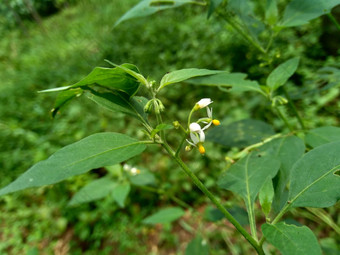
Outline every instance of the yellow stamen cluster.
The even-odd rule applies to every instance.
[[[199,152],[203,155],[205,154],[205,149],[203,145],[201,144],[199,144],[198,147]]]
[[[220,121],[216,119],[214,119],[213,121],[212,119],[212,124],[216,126],[220,125]]]

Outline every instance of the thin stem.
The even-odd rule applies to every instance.
[[[288,101],[288,103],[293,111],[298,120],[300,124],[302,129],[304,130],[305,128],[304,122],[303,121],[294,104],[288,92],[285,87],[283,87],[283,91]]]
[[[335,17],[330,13],[327,14],[327,15],[335,25],[336,26],[339,31],[340,29],[340,25],[337,21]]]
[[[325,211],[320,208],[309,208],[307,207],[306,209],[317,217],[317,219],[320,219],[334,230],[339,236],[340,234],[340,228],[329,215]]]
[[[225,13],[221,12],[223,11],[218,11],[218,15],[230,24],[242,37],[250,43],[257,49],[261,52],[261,53],[266,54],[266,51],[250,36],[241,28],[237,22],[232,19],[234,18],[229,15],[231,14]]]
[[[169,154],[177,163],[184,171],[190,178],[199,189],[207,196],[224,215],[235,227],[245,238],[256,250],[258,254],[263,255],[264,255],[264,252],[261,246],[260,247],[258,243],[240,224],[225,208],[217,199],[205,186],[198,178],[187,166],[179,157],[175,155],[175,153],[170,146],[166,144],[162,144],[163,146]]]
[[[180,151],[182,147],[184,142],[185,142],[187,135],[188,134],[185,134],[182,139],[176,151],[175,156],[178,156]]]
[[[290,125],[288,121],[282,113],[278,107],[274,107],[275,111],[276,109],[277,114],[282,120],[289,129],[289,130],[293,132],[294,130],[292,126]]]

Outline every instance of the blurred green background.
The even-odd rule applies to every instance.
[[[207,19],[206,9],[199,6],[186,6],[156,14],[151,17],[127,21],[114,28],[114,23],[139,0],[3,0],[0,5],[0,186],[6,185],[35,163],[46,158],[60,148],[96,132],[112,131],[120,132],[139,138],[144,136],[138,123],[122,114],[109,112],[83,97],[73,101],[53,120],[49,114],[57,94],[37,92],[41,90],[72,84],[84,77],[96,66],[107,66],[103,59],[108,59],[118,64],[132,63],[139,67],[143,75],[159,81],[166,72],[190,67],[225,70],[247,73],[250,78],[263,82],[272,69],[261,64],[263,60],[255,50],[247,44],[226,24],[214,17]],[[208,239],[214,250],[211,254],[225,254],[222,249],[231,249],[229,244],[234,243],[234,254],[247,254],[249,247],[231,227],[223,229],[219,223],[212,227],[210,222],[202,220],[202,215],[188,211],[184,218],[175,224],[155,227],[143,225],[140,221],[162,206],[174,204],[168,197],[133,188],[124,209],[119,208],[110,197],[76,207],[66,206],[74,193],[89,182],[107,174],[107,169],[99,169],[55,185],[11,194],[0,199],[0,254],[182,254],[187,243],[198,233]],[[276,65],[291,57],[301,56],[301,64],[289,85],[292,91],[307,90],[305,94],[298,93],[295,99],[308,128],[330,125],[338,126],[340,118],[339,84],[340,76],[340,61],[338,49],[340,34],[326,16],[307,25],[283,31],[273,45]],[[269,105],[259,96],[251,93],[231,94],[215,89],[182,84],[163,91],[166,122],[170,123],[175,120],[185,121],[190,110],[195,102],[204,97],[211,97],[214,101],[214,116],[226,124],[248,118],[259,119],[271,125],[278,132],[285,131],[284,124],[269,111]],[[201,212],[205,210],[207,202],[172,162],[152,147],[144,154],[127,163],[153,171],[163,189],[167,189]],[[214,186],[214,180],[227,165],[225,159],[228,149],[208,142],[206,158],[191,152],[183,157],[195,169],[202,169],[197,174],[213,192],[220,192]],[[323,242],[332,245],[335,241],[327,226],[319,225],[311,220],[310,225],[321,237],[328,236]],[[169,133],[169,140],[178,138],[178,133]],[[240,204],[236,197],[226,205]],[[336,215],[338,210],[336,206],[329,213]],[[289,1],[279,1],[282,6]],[[326,66],[330,71],[323,71]]]

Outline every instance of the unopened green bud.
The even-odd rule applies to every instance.
[[[283,105],[288,103],[288,100],[285,98],[281,96],[275,96],[272,100],[272,106],[274,107],[279,105]]]
[[[173,124],[173,126],[176,128],[174,129],[178,129],[180,127],[180,123],[178,121],[174,121]]]
[[[146,103],[146,104],[144,108],[144,112],[147,113],[151,113],[153,105],[153,99],[152,99],[150,100]]]
[[[192,146],[191,145],[187,145],[185,148],[185,152],[186,151],[188,152],[192,150]]]

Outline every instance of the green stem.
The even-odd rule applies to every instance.
[[[169,154],[177,163],[184,171],[190,178],[199,189],[207,196],[224,215],[235,227],[245,238],[256,250],[258,254],[263,255],[264,255],[264,252],[261,246],[260,247],[258,243],[240,224],[225,208],[217,199],[205,186],[198,178],[187,166],[179,157],[175,155],[175,153],[170,146],[166,144],[162,144]]]
[[[219,11],[218,13],[220,17],[221,17],[231,25],[244,39],[250,43],[257,49],[261,52],[261,53],[266,54],[266,51],[250,36],[245,32],[233,18],[230,14],[226,13],[222,13],[222,11]]]
[[[331,13],[328,13],[327,15],[335,25],[336,26],[339,31],[340,29],[340,25],[335,18]]]
[[[176,151],[175,156],[178,156],[180,151],[182,147],[184,142],[185,142],[187,135],[188,134],[185,134],[182,139]]]
[[[283,91],[288,101],[289,106],[290,106],[298,120],[300,124],[302,129],[305,130],[305,126],[303,121],[294,104],[289,94],[285,88],[286,87],[283,87]]]
[[[254,206],[252,202],[250,201],[248,201],[248,215],[251,231],[252,236],[257,242],[258,240],[257,235],[256,224],[255,217]]]
[[[278,107],[274,107],[275,111],[276,109],[277,114],[282,120],[289,129],[292,133],[294,130],[292,126],[290,125],[288,121],[282,113]]]
[[[306,209],[317,217],[317,219],[319,219],[321,220],[329,226],[340,236],[340,228],[326,212],[320,208],[306,208]]]

